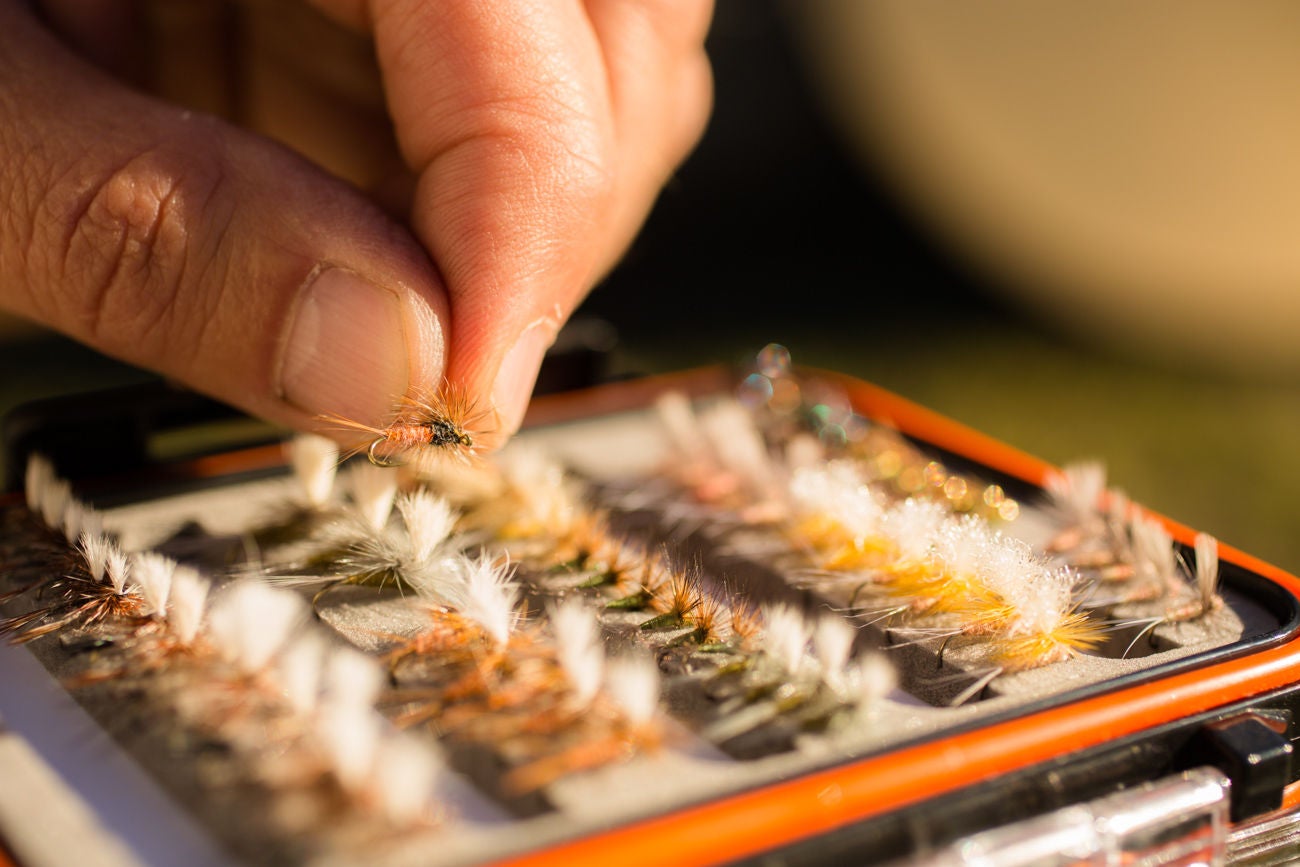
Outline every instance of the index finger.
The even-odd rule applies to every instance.
[[[447,378],[472,394],[491,395],[506,433],[518,426],[543,354],[561,324],[593,282],[604,253],[604,225],[615,194],[614,139],[604,67],[599,45],[581,4],[570,0],[502,0],[492,3],[433,4],[416,0],[374,0],[369,10],[390,110],[405,159],[418,174],[412,226],[432,255],[446,284],[451,310]]]

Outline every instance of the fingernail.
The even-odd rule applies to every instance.
[[[291,323],[280,366],[279,389],[284,401],[311,415],[332,414],[377,425],[407,389],[409,380],[409,356],[399,296],[342,268],[330,268],[321,272],[302,292]]]
[[[553,339],[553,329],[540,322],[527,328],[501,363],[492,391],[493,402],[499,415],[502,433],[509,434],[517,430],[523,418],[545,353]]]

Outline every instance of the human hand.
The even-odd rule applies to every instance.
[[[57,329],[108,354],[153,369],[268,419],[303,428],[325,413],[380,425],[401,394],[449,381],[497,411],[503,433],[518,427],[543,354],[561,323],[628,245],[666,178],[698,139],[707,116],[712,86],[702,44],[711,11],[711,0],[486,0],[474,3],[415,0],[313,0],[325,16],[370,38],[396,143],[412,180],[408,224],[393,221],[363,190],[260,135],[133,90],[99,68],[130,64],[127,0],[43,0],[40,19],[22,3],[0,4],[0,287],[0,305]],[[327,147],[352,143],[342,134],[317,137]],[[303,115],[309,103],[286,106]]]

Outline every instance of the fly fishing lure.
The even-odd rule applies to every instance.
[[[442,759],[431,745],[396,731],[374,708],[386,677],[374,658],[326,637],[306,616],[306,605],[296,594],[250,580],[229,583],[217,595],[203,625],[213,676],[225,683],[225,689],[215,693],[212,702],[226,702],[237,695],[241,712],[231,715],[216,704],[199,704],[196,723],[231,743],[232,749],[256,750],[266,735],[251,739],[238,738],[232,726],[258,712],[272,714],[283,742],[274,746],[275,751],[296,753],[307,767],[326,772],[359,809],[378,814],[398,828],[424,824],[434,816],[433,799],[438,780],[445,775]],[[311,773],[294,777],[294,785],[314,786],[319,777]],[[286,710],[293,724],[284,726]]]
[[[292,470],[294,485],[282,500],[268,505],[267,513],[248,534],[246,542],[260,550],[291,544],[309,537],[331,522],[337,516],[339,504],[335,495],[335,481],[340,459],[339,446],[332,440],[320,435],[299,433],[283,444],[283,450]]]
[[[663,728],[659,714],[660,680],[658,669],[646,658],[637,656],[616,658],[607,662],[601,693],[583,718],[584,737],[514,768],[503,780],[504,789],[516,793],[524,793],[545,787],[563,777],[627,760],[637,754],[658,749],[663,741]]]
[[[885,636],[896,648],[934,641],[941,666],[947,647],[955,641],[973,650],[963,655],[968,664],[990,664],[994,675],[1051,665],[1092,649],[1102,640],[1103,624],[1078,607],[1076,575],[1033,553],[1027,545],[999,533],[981,514],[961,511],[933,496],[913,496],[898,500],[869,482],[860,463],[842,459],[799,468],[786,475],[784,498],[789,505],[781,530],[790,550],[812,561],[799,582],[821,591],[836,604],[870,624],[884,623]],[[776,631],[797,645],[797,632],[781,612],[774,614]],[[891,640],[900,633],[909,639],[899,644]]]
[[[464,463],[474,462],[491,431],[481,426],[493,411],[478,407],[473,399],[460,387],[445,383],[439,391],[416,390],[403,397],[394,409],[393,419],[386,427],[376,427],[337,415],[323,415],[317,419],[335,428],[372,435],[369,444],[354,449],[353,454],[364,452],[373,465],[391,467],[439,456],[450,457]]]
[[[888,546],[880,531],[886,507],[860,477],[855,467],[847,462],[839,461],[822,467],[801,468],[795,472],[787,490],[796,519],[788,534],[796,543],[816,553],[819,567],[832,571],[856,570],[878,565],[889,556]]]
[[[356,502],[362,516],[340,523],[325,533],[321,546],[298,563],[275,569],[260,569],[252,573],[273,584],[289,587],[317,587],[311,606],[316,610],[327,593],[344,586],[392,587],[404,591],[421,586],[434,595],[448,576],[445,562],[461,548],[463,541],[454,534],[458,514],[446,500],[422,488],[390,498],[392,490],[368,491]],[[388,502],[392,502],[401,517],[400,526],[388,526]],[[372,503],[372,495],[377,495],[384,503]]]
[[[470,745],[495,752],[505,769],[500,778],[482,781],[509,798],[524,796],[567,776],[626,759],[657,744],[658,673],[650,659],[639,656],[634,663],[606,662],[600,628],[590,607],[573,597],[550,609],[550,630],[535,625],[503,633],[501,613],[514,620],[518,615],[510,593],[486,606],[497,614],[485,617],[484,606],[467,605],[461,610],[429,607],[430,628],[400,643],[388,656],[397,687],[384,698],[393,720],[401,729],[427,725],[444,741],[459,748]],[[479,569],[494,587],[504,584],[502,569],[481,558],[465,567]]]
[[[993,522],[1015,522],[1021,505],[996,484],[990,484],[968,474],[956,472],[915,445],[886,422],[868,419],[857,412],[843,386],[795,371],[788,349],[778,344],[770,344],[757,354],[753,370],[736,389],[738,401],[750,410],[752,420],[772,453],[784,452],[785,464],[791,469],[842,459],[856,464],[863,478],[879,488],[879,493],[887,499],[922,497],[934,500],[955,513],[976,513]]]
[[[28,595],[44,602],[25,612],[0,619],[0,636],[8,636],[16,643],[26,642],[69,626],[91,626],[116,617],[138,618],[151,609],[140,580],[127,581],[133,570],[131,561],[102,529],[102,522],[97,512],[74,497],[69,482],[58,477],[52,465],[40,455],[31,456],[25,471],[26,498],[29,512],[52,533],[52,538],[38,548],[41,573],[34,581],[0,596],[0,602]],[[162,618],[167,595],[160,583],[149,585],[154,609]],[[166,576],[169,591],[171,574]]]
[[[765,607],[762,612],[762,633],[755,653],[746,658],[746,665],[724,668],[712,676],[712,697],[722,702],[718,718],[703,732],[708,739],[742,753],[771,751],[770,743],[797,736],[800,731],[820,730],[833,725],[847,725],[869,713],[896,684],[896,672],[880,653],[852,654],[858,631],[835,614],[813,618],[782,603]]]
[[[1175,549],[1167,532],[1155,520],[1143,519],[1137,538],[1140,544],[1158,555],[1153,559],[1139,559],[1139,571],[1151,571],[1159,586],[1166,588],[1167,598],[1164,611],[1158,616],[1134,621],[1142,626],[1124,651],[1126,656],[1143,636],[1150,635],[1161,625],[1191,622],[1207,616],[1223,607],[1223,597],[1219,594],[1220,566],[1217,538],[1205,533],[1198,533],[1193,541],[1194,566],[1189,566],[1181,554]]]

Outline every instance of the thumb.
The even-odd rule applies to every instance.
[[[407,389],[437,384],[443,375],[448,307],[445,293],[422,247],[355,190],[266,140],[123,89],[69,53],[17,4],[2,4],[0,13],[0,166],[0,304],[126,361],[150,367],[264,417],[301,428],[322,412],[378,424]]]

